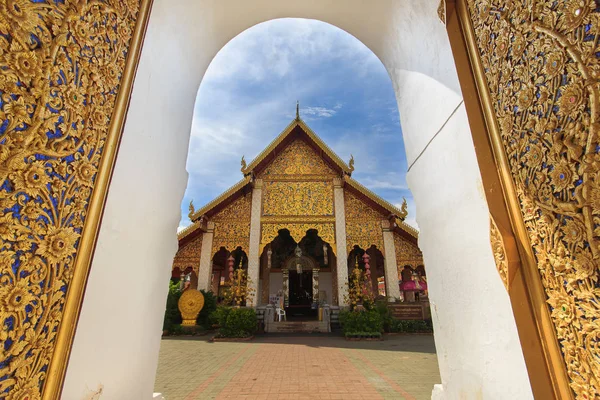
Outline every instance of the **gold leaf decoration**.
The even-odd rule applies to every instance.
[[[469,10],[476,36],[476,42],[499,127],[499,132],[520,202],[522,214],[537,261],[540,276],[572,389],[577,399],[600,398],[600,288],[599,283],[600,235],[600,157],[599,128],[600,64],[599,60],[600,18],[597,3],[591,0],[535,1],[468,0]]]
[[[349,255],[354,245],[358,245],[363,249],[367,249],[372,245],[376,245],[379,250],[384,251],[383,244],[383,238],[382,221],[387,219],[384,215],[375,210],[348,190],[344,190],[344,200],[346,227],[347,249]]]
[[[1,360],[0,397],[10,399],[37,399],[41,396],[65,305],[66,294],[72,281],[74,264],[91,195],[107,135],[139,8],[139,0],[56,1],[0,0],[0,317],[3,327],[0,331]]]
[[[335,228],[333,223],[312,223],[308,222],[302,223],[291,223],[286,222],[282,223],[262,223],[262,230],[261,243],[266,244],[271,242],[278,234],[279,230],[284,229],[288,229],[293,239],[298,243],[306,234],[309,229],[315,229],[318,231],[318,235],[326,242],[330,244],[335,244]]]
[[[263,215],[266,216],[333,216],[333,182],[300,182],[276,181],[274,182],[266,182],[264,186]]]
[[[337,176],[336,172],[319,156],[311,146],[301,139],[296,139],[283,149],[279,155],[261,172],[259,177],[265,179],[275,178],[287,175],[320,175]]]
[[[499,274],[504,284],[506,289],[508,290],[508,262],[505,248],[503,239],[493,218],[490,215],[490,241],[495,261],[496,266]]]
[[[421,250],[415,245],[409,242],[398,234],[394,232],[394,241],[397,265],[400,270],[405,266],[408,265],[414,269],[420,265],[423,265],[423,256]]]
[[[192,267],[197,274],[199,269],[203,235],[200,233],[178,250],[174,258],[172,269],[178,268],[181,271],[185,271],[188,267]]]
[[[215,224],[212,251],[213,256],[222,246],[229,251],[234,251],[239,245],[247,253],[249,248],[250,233],[251,213],[252,197],[250,193],[237,199],[213,216],[211,219]]]

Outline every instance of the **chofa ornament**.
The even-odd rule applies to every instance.
[[[178,302],[178,307],[182,317],[182,326],[196,326],[196,319],[199,313],[202,309],[204,305],[204,298],[203,294],[199,291],[195,289],[186,289],[182,294]]]

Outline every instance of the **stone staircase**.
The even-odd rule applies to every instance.
[[[266,325],[266,332],[271,333],[326,333],[330,332],[329,323],[325,321],[283,321],[281,322],[273,322]]]

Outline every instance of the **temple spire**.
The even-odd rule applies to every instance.
[[[300,119],[299,112],[299,101],[297,101],[296,112],[296,120],[298,121]]]

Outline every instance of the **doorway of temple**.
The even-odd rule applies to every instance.
[[[292,269],[289,273],[289,305],[286,310],[289,319],[294,320],[312,318],[317,318],[317,311],[313,303],[313,276],[312,271],[303,271],[299,273]]]

